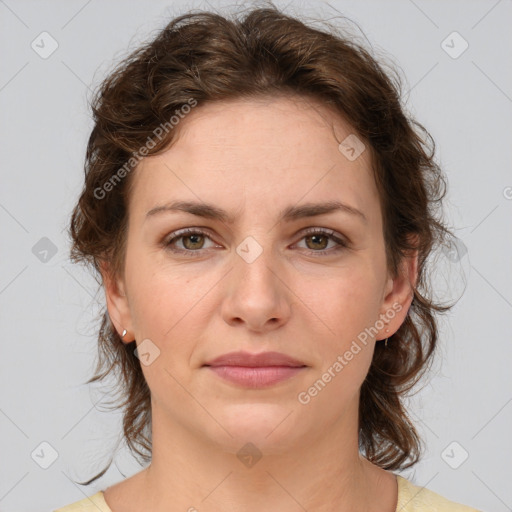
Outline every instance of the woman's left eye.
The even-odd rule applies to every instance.
[[[349,246],[346,242],[335,235],[334,231],[316,228],[302,234],[301,241],[305,240],[306,246],[306,250],[309,254],[320,255],[331,254]],[[198,229],[187,229],[181,231],[175,232],[171,238],[164,242],[164,246],[173,252],[190,254],[210,247],[205,247],[205,240],[209,240],[213,242],[207,233]],[[329,247],[329,242],[333,242],[334,246]],[[175,247],[181,242],[181,247]]]
[[[333,231],[321,229],[314,229],[305,234],[301,240],[305,240],[307,248],[310,253],[326,253],[324,252],[332,253],[347,247],[348,245],[345,241],[336,236]],[[329,242],[334,242],[334,247],[327,248]]]

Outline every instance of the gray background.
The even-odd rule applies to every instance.
[[[68,261],[68,244],[64,230],[81,185],[83,158],[91,125],[87,103],[89,92],[128,48],[151,36],[172,17],[190,8],[209,8],[203,2],[82,1],[0,1],[0,33],[2,52],[0,67],[1,156],[0,221],[1,225],[0,306],[2,342],[0,404],[0,511],[51,510],[89,495],[141,469],[122,448],[111,470],[91,487],[78,487],[70,479],[85,480],[103,467],[116,443],[122,417],[101,407],[101,387],[83,385],[92,374],[96,348],[96,315],[105,299],[91,275]],[[377,50],[400,67],[407,80],[408,109],[430,130],[437,143],[439,158],[450,180],[445,212],[459,239],[455,251],[440,253],[436,276],[440,289],[463,297],[442,323],[440,355],[431,377],[410,401],[411,411],[428,449],[422,462],[402,475],[449,498],[488,511],[512,511],[511,464],[512,453],[511,316],[512,308],[512,185],[510,137],[512,102],[511,35],[512,1],[331,1],[331,7],[324,2],[300,2],[288,8],[289,13],[333,18],[338,10],[358,23]],[[46,30],[59,45],[55,52],[44,59],[30,45],[39,44],[39,52],[51,50],[51,38],[39,35]],[[458,56],[466,40],[470,47]]]

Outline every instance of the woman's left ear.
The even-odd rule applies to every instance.
[[[385,295],[380,312],[382,319],[386,322],[385,326],[377,336],[383,339],[390,337],[397,331],[403,322],[407,314],[413,299],[418,276],[418,251],[417,247],[418,239],[418,235],[410,235],[410,240],[413,242],[415,249],[402,259],[398,274],[395,278],[389,277],[386,287]]]

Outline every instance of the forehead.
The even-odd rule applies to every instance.
[[[228,203],[243,196],[244,201],[273,205],[281,202],[284,197],[298,202],[302,196],[309,201],[317,199],[340,199],[339,194],[354,206],[359,208],[377,198],[371,165],[370,151],[365,151],[355,160],[349,159],[339,148],[339,142],[355,135],[350,125],[339,115],[320,103],[301,97],[258,98],[208,103],[196,107],[175,126],[175,140],[165,152],[142,160],[134,175],[134,208],[147,209],[171,199],[198,198],[210,203],[223,200]]]
[[[174,145],[194,146],[196,151],[189,156],[204,156],[204,152],[200,151],[202,147],[209,146],[204,151],[209,151],[218,146],[231,149],[223,154],[226,157],[246,152],[261,154],[273,148],[297,148],[302,147],[314,158],[328,145],[337,144],[354,131],[342,117],[331,109],[315,100],[306,97],[296,96],[285,97],[281,95],[274,98],[264,96],[248,99],[238,99],[208,103],[197,107],[181,120],[177,128],[177,136]],[[287,157],[294,158],[291,152]]]

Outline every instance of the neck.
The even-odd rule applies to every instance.
[[[269,442],[261,450],[242,442],[236,446],[245,446],[245,455],[239,454],[237,449],[228,449],[173,422],[158,407],[153,403],[153,455],[151,465],[140,474],[138,496],[146,509],[154,511],[230,511],[259,512],[263,510],[326,512],[352,512],[376,510],[395,511],[396,490],[390,490],[390,479],[395,477],[370,463],[359,454],[357,421],[349,423],[350,418],[358,418],[354,411],[347,411],[329,431],[319,429],[318,434],[284,449]],[[388,508],[382,508],[384,498]]]

